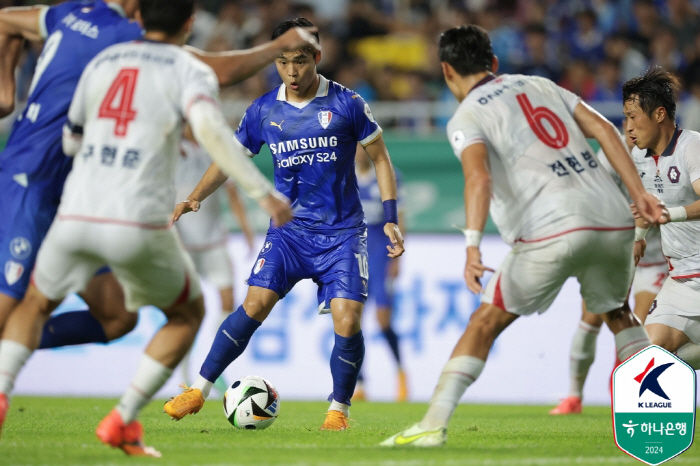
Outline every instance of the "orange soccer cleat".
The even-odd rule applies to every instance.
[[[326,418],[324,422],[320,428],[320,430],[325,431],[342,431],[348,429],[348,418],[340,411],[335,410],[331,410],[326,413]]]
[[[113,447],[122,449],[128,456],[146,456],[158,458],[162,456],[160,452],[143,444],[143,429],[141,424],[137,421],[133,421],[127,425],[125,425],[119,413],[114,409],[101,421],[96,430],[96,434],[102,443]]]
[[[196,414],[202,408],[205,401],[200,390],[195,388],[190,388],[184,385],[179,386],[185,390],[181,394],[169,399],[164,406],[164,412],[171,416],[172,420],[179,420],[189,414]]]
[[[548,414],[552,415],[580,414],[582,411],[582,405],[581,398],[572,396],[566,398],[556,407],[552,409]]]

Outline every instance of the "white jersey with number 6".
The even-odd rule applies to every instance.
[[[192,103],[202,99],[218,102],[218,85],[213,70],[178,46],[152,42],[130,42],[109,47],[92,60],[81,77],[69,113],[69,126],[74,134],[84,132],[81,150],[75,157],[73,169],[66,182],[59,210],[59,218],[70,218],[131,225],[167,225],[175,200],[174,176],[179,154],[183,122]]]
[[[628,204],[610,176],[601,166],[573,117],[574,108],[582,101],[579,97],[544,78],[520,75],[503,75],[497,78],[491,75],[476,85],[462,102],[447,127],[447,134],[455,154],[460,159],[464,148],[476,143],[484,143],[488,150],[493,192],[490,213],[504,240],[509,243],[539,241],[577,230],[615,230],[632,228],[634,224]]]

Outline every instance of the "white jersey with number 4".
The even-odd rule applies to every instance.
[[[447,126],[448,137],[456,156],[460,159],[464,148],[476,143],[484,143],[488,150],[493,192],[490,213],[504,240],[509,243],[537,241],[578,230],[612,230],[633,228],[634,224],[628,204],[610,176],[601,166],[573,117],[574,108],[582,101],[579,97],[544,78],[520,75],[503,75],[497,78],[489,76],[476,85],[462,102]]]
[[[130,42],[109,47],[92,60],[81,77],[68,115],[73,134],[84,131],[81,150],[76,154],[74,164],[65,186],[58,217],[119,224],[161,226],[168,223],[175,200],[174,175],[179,156],[182,127],[190,105],[201,98],[218,102],[218,85],[213,70],[178,46],[152,42]]]
[[[646,151],[633,147],[632,156],[646,190],[656,195],[669,207],[688,205],[700,199],[693,189],[692,183],[700,178],[700,133],[678,127],[675,132],[668,146],[660,156],[654,157]],[[670,277],[676,279],[700,277],[700,221],[686,221],[661,225],[661,233],[663,254],[668,258]]]

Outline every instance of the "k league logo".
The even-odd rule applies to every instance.
[[[616,443],[620,449],[629,455],[647,464],[657,465],[677,456],[689,448],[692,443],[695,425],[696,392],[695,371],[675,355],[658,346],[652,345],[640,351],[621,364],[613,373],[612,399],[613,409],[613,429]]]

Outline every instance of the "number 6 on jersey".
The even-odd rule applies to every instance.
[[[127,133],[128,124],[136,118],[136,110],[132,108],[133,97],[139,69],[135,68],[126,68],[121,70],[110,87],[100,107],[98,117],[103,118],[116,119],[114,134],[119,137],[125,137]]]

